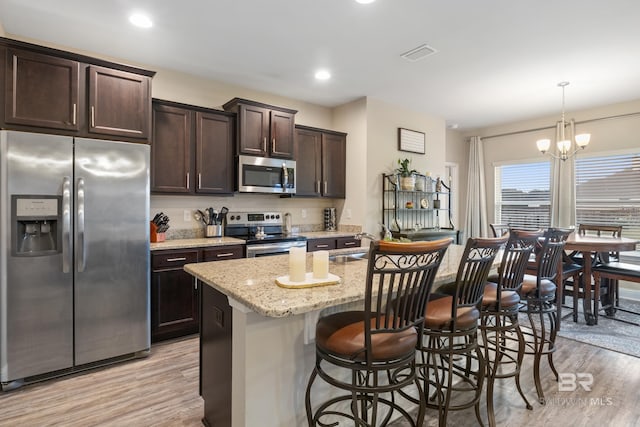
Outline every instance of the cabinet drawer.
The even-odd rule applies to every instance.
[[[198,250],[190,250],[186,251],[166,251],[152,254],[152,270],[172,268],[180,268],[186,264],[191,263],[196,263],[198,260]]]
[[[349,248],[360,247],[361,245],[361,241],[356,239],[352,237],[343,237],[341,238],[337,238],[336,241],[336,248],[338,249]]]
[[[213,248],[209,248],[203,249],[203,258],[202,256],[204,262],[213,261],[219,261],[223,260],[243,258],[244,254],[244,247],[241,245],[234,245],[232,246],[225,246]]]
[[[332,238],[327,238],[325,239],[314,239],[308,240],[307,245],[307,250],[310,252],[321,250],[329,250],[336,249],[336,239]]]

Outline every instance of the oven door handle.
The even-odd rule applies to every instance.
[[[253,257],[253,255],[258,254],[281,253],[287,253],[291,247],[299,247],[306,246],[306,241],[300,241],[298,242],[294,242],[298,244],[296,245],[291,242],[283,243],[264,244],[254,245],[248,245],[246,248],[246,252],[247,258]]]

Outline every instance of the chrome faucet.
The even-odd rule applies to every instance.
[[[371,234],[364,232],[362,232],[355,235],[354,238],[358,240],[362,240],[362,238],[366,238],[372,240],[379,240],[379,238]]]

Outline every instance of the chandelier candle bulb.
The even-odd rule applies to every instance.
[[[313,279],[324,279],[328,278],[329,270],[328,265],[329,267],[328,256],[329,255],[328,251],[317,251],[313,253]]]
[[[303,282],[306,277],[306,248],[296,247],[291,247],[289,255],[289,277],[290,281],[295,282]]]

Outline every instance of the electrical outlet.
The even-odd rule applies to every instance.
[[[305,209],[301,209],[301,218],[305,219],[307,216],[307,210]]]
[[[352,215],[352,213],[351,209],[346,209],[345,212],[345,219],[351,219]]]
[[[192,220],[191,213],[191,212],[192,211],[184,209],[186,210],[183,210],[183,219],[185,222],[189,222]]]

